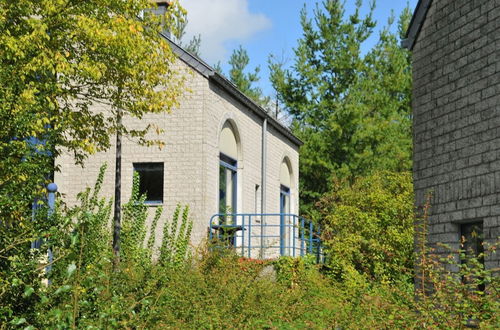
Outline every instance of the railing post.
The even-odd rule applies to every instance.
[[[317,228],[317,232],[316,230],[317,238],[316,240],[317,244],[317,263],[320,263],[321,249],[320,231],[320,226],[318,223]]]
[[[304,243],[305,239],[304,235],[305,229],[305,221],[303,217],[301,217],[301,230],[300,234],[301,238],[301,248],[300,255],[303,256],[304,256],[304,252],[305,246],[304,248],[305,241]]]
[[[242,215],[242,230],[241,228],[242,234],[242,240],[241,245],[242,243],[242,247],[241,249],[242,253],[241,254],[243,258],[244,254],[244,238],[245,234],[244,236],[245,220],[245,215]],[[236,217],[237,219],[237,214]]]
[[[48,193],[48,216],[49,218],[53,216],[55,208],[55,199],[58,186],[54,183],[50,183],[47,187]],[[53,253],[51,249],[49,247],[48,252],[48,263],[46,267],[46,274],[47,274],[51,271],[52,267],[53,257]]]
[[[216,215],[212,216],[210,219],[209,226],[209,242],[212,242],[213,238],[212,227],[212,223],[215,216]]]
[[[313,249],[313,225],[311,220],[309,223],[309,253],[311,253],[312,255]]]
[[[292,231],[293,249],[293,257],[297,256],[296,255],[296,236],[296,215],[293,215],[292,218],[293,218],[292,225]]]
[[[251,234],[252,226],[251,215],[249,215],[248,230],[249,234],[248,241],[248,258],[251,258]]]

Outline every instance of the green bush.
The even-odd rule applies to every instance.
[[[129,313],[135,314],[143,308],[143,301],[135,298],[158,291],[157,285],[148,279],[152,272],[162,273],[163,268],[181,267],[189,261],[187,255],[192,224],[186,206],[179,221],[181,206],[177,206],[173,220],[165,225],[171,230],[162,243],[162,248],[174,247],[165,258],[159,251],[160,267],[154,264],[156,226],[162,212],[160,207],[154,215],[148,242],[145,246],[146,224],[148,210],[144,203],[144,197],[138,195],[138,181],[135,177],[131,200],[123,206],[122,229],[122,257],[118,268],[113,270],[111,244],[111,201],[99,197],[105,170],[104,165],[100,172],[94,189],[88,189],[78,195],[79,205],[68,209],[59,204],[53,216],[47,216],[47,209],[42,207],[26,233],[17,232],[19,244],[13,244],[9,267],[1,267],[0,296],[0,328],[11,326],[24,327],[28,326],[58,328],[96,326],[105,328],[126,324],[121,321],[131,318]],[[46,254],[50,248],[55,256],[51,271],[45,276]],[[38,237],[45,238],[40,249],[29,249],[29,242]],[[44,285],[48,280],[50,285]]]
[[[470,260],[468,264],[457,263],[455,255],[464,251],[455,251],[447,257],[440,258],[430,253],[425,260],[419,264],[419,269],[425,271],[424,286],[420,285],[420,281],[417,281],[416,300],[415,306],[419,313],[419,321],[429,327],[456,328],[463,328],[473,326],[479,326],[484,329],[498,329],[500,322],[500,278],[494,275],[492,271],[485,269],[484,264],[479,260],[482,256]],[[496,247],[492,245],[486,252],[492,254]],[[449,270],[458,268],[458,271]]]
[[[327,265],[333,277],[339,280],[345,280],[362,281],[366,279],[382,282],[387,281],[411,280],[413,265],[413,222],[414,218],[413,191],[411,173],[407,172],[401,173],[379,172],[367,177],[358,179],[353,183],[342,181],[336,183],[334,189],[323,197],[319,204],[323,216],[321,221],[323,245],[328,257]]]
[[[462,249],[454,250],[443,244],[438,244],[442,249],[450,251],[445,257],[435,254],[435,247],[431,247],[427,244],[428,212],[430,205],[428,201],[425,206],[422,218],[417,223],[418,243],[418,252],[416,266],[415,286],[416,290],[416,307],[419,312],[420,321],[430,327],[460,328],[469,327],[476,327],[497,329],[500,324],[499,314],[500,306],[500,279],[498,275],[498,269],[485,269],[484,260],[495,253],[500,242],[497,240],[493,245],[483,244],[483,251],[476,256]]]
[[[195,257],[188,254],[188,243],[192,225],[186,208],[177,207],[172,218],[164,228],[164,241],[156,243],[154,234],[162,211],[158,208],[149,230],[146,225],[146,209],[135,189],[129,203],[124,205],[122,255],[121,261],[114,270],[112,262],[110,220],[110,202],[98,196],[103,176],[102,171],[93,190],[88,189],[79,196],[80,205],[70,209],[59,208],[52,218],[41,211],[28,236],[20,236],[19,241],[43,234],[46,239],[40,250],[21,249],[20,245],[9,255],[10,269],[3,268],[0,280],[0,329],[71,328],[103,329],[140,328],[210,329],[215,328],[305,328],[316,329],[333,328],[352,329],[409,328],[462,328],[470,324],[480,324],[481,328],[495,328],[498,324],[499,305],[498,280],[478,262],[459,266],[461,274],[446,273],[441,263],[429,257],[420,266],[425,268],[427,279],[433,288],[432,292],[415,291],[413,284],[404,277],[391,276],[391,281],[366,281],[373,275],[365,276],[361,268],[339,279],[331,276],[331,263],[324,266],[315,264],[314,257],[297,258],[283,257],[271,262],[240,257],[231,249],[200,248]],[[49,246],[56,256],[50,275],[51,285],[45,285],[42,258]],[[486,292],[476,290],[478,282],[486,283]],[[462,276],[472,279],[465,283],[461,280]]]

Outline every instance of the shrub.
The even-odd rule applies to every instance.
[[[414,291],[413,283],[402,277],[393,276],[390,281],[368,281],[361,269],[352,268],[353,272],[340,279],[331,276],[331,264],[327,265],[327,276],[321,272],[321,266],[315,264],[313,256],[304,258],[283,257],[273,261],[264,261],[239,257],[233,250],[208,247],[200,248],[195,258],[189,257],[188,246],[191,224],[187,208],[177,207],[171,220],[164,229],[164,242],[155,244],[155,231],[162,212],[158,209],[151,225],[147,244],[146,215],[147,209],[136,192],[124,207],[123,228],[123,258],[114,271],[112,263],[110,220],[110,202],[97,196],[104,175],[102,171],[93,190],[88,189],[79,196],[80,205],[68,210],[59,205],[59,210],[51,218],[41,212],[45,221],[34,221],[33,228],[44,234],[45,240],[40,250],[19,249],[19,254],[10,253],[11,271],[2,270],[0,281],[0,328],[52,328],[56,329],[77,328],[101,329],[136,328],[177,328],[188,329],[211,328],[331,328],[354,329],[405,328],[461,328],[474,323],[484,328],[496,328],[499,312],[498,280],[478,262],[456,266],[461,270],[459,274],[446,273],[443,264],[432,258],[420,258],[428,281],[433,288],[432,292]],[[49,286],[42,285],[43,267],[39,260],[49,246],[54,252],[55,257]],[[486,292],[476,290],[478,283],[486,283]],[[462,276],[469,277],[468,283],[461,281]],[[274,266],[275,276],[268,270]]]
[[[380,282],[385,281],[396,281],[402,279],[412,279],[413,259],[413,222],[414,218],[413,191],[411,173],[378,172],[363,178],[359,178],[353,183],[342,181],[336,182],[332,191],[324,196],[318,205],[323,215],[321,222],[323,244],[328,257],[327,265],[332,276],[337,280],[356,279],[362,277]]]
[[[418,243],[418,256],[416,264],[417,273],[416,280],[416,307],[419,312],[421,322],[431,327],[441,326],[451,328],[476,327],[480,325],[483,328],[497,328],[500,323],[499,317],[500,303],[500,279],[496,273],[499,269],[485,269],[484,260],[492,254],[496,253],[499,241],[492,245],[483,244],[483,251],[476,256],[464,250],[453,250],[442,244],[438,244],[442,249],[450,252],[444,257],[435,254],[435,247],[431,247],[427,244],[428,224],[429,196],[422,216],[417,223]]]

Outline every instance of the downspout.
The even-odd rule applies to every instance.
[[[266,169],[267,159],[267,117],[265,117],[262,126],[262,143],[261,166],[261,214],[265,214],[266,212],[266,181],[267,173]],[[264,256],[265,230],[265,226],[266,218],[262,215],[261,218],[261,232],[260,257],[263,258]]]

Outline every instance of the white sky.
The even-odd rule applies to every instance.
[[[180,0],[181,5],[188,11],[188,24],[186,28],[186,36],[183,38],[186,43],[195,35],[201,34],[201,46],[200,50],[202,57],[207,63],[212,65],[226,58],[230,50],[226,48],[226,42],[234,42],[243,43],[259,32],[266,30],[271,28],[271,20],[263,14],[252,13],[249,11],[248,0]]]

